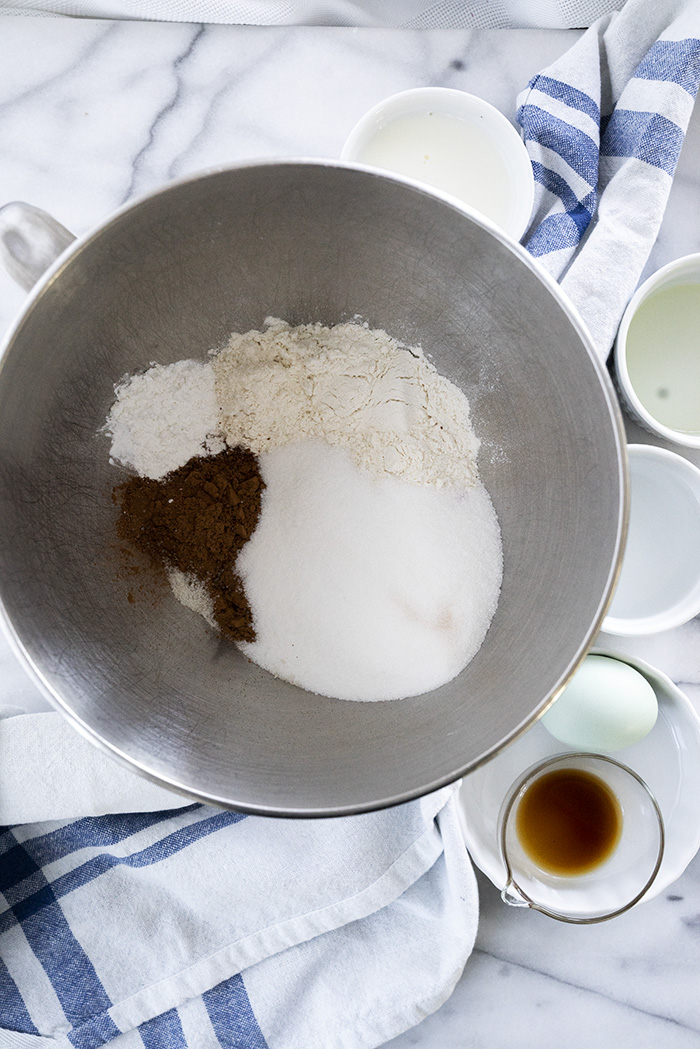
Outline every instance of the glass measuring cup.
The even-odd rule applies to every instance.
[[[556,919],[572,923],[585,924],[606,920],[626,911],[642,898],[659,871],[664,849],[664,825],[658,803],[644,780],[632,769],[604,755],[585,753],[560,754],[531,766],[512,786],[501,808],[499,819],[500,848],[507,875],[501,898],[509,905],[530,907]]]

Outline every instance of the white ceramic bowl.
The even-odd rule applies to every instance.
[[[520,239],[528,225],[534,201],[534,181],[531,162],[518,132],[502,113],[483,99],[458,90],[436,87],[412,89],[393,95],[377,104],[362,117],[350,133],[343,148],[340,159],[390,171],[415,180],[449,195],[484,215],[516,239]]]
[[[628,449],[630,470],[631,506],[629,530],[620,576],[610,609],[603,623],[603,631],[619,635],[643,635],[667,630],[687,622],[700,613],[700,470],[686,459],[674,452],[647,445],[629,445]]]
[[[687,315],[667,295],[665,309],[659,299],[655,318],[644,317],[649,339],[658,339],[658,352],[645,370],[635,379],[635,357],[643,351],[633,336],[630,340],[630,327],[642,305],[648,307],[652,296],[686,285],[697,285],[697,293],[700,297],[700,253],[680,257],[658,270],[638,288],[625,310],[616,339],[614,354],[615,371],[622,402],[631,416],[651,433],[687,447],[700,448],[700,425],[694,433],[669,424],[668,415],[674,393],[687,397],[695,397],[700,410],[700,357],[691,343],[691,353],[684,358],[678,351],[679,345],[693,339],[693,314]],[[637,347],[636,354],[631,351],[633,346]],[[645,382],[641,381],[641,374],[645,374]]]

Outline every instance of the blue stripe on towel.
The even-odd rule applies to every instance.
[[[58,901],[22,921],[22,930],[33,952],[45,971],[67,1018],[71,1025],[79,1024],[88,1017],[109,1008],[111,1003],[101,982],[89,958],[71,930]]]
[[[47,975],[69,1022],[75,1024],[98,1011],[108,1009],[111,1003],[89,958],[74,935],[50,885],[42,875],[43,886],[4,914],[0,931],[19,921],[28,943]],[[37,868],[30,856],[22,858],[23,846],[18,843],[10,851],[13,858],[11,869],[15,875]]]
[[[40,867],[30,855],[24,847],[15,841],[0,857],[0,892],[5,893],[26,879],[40,871]],[[42,884],[45,882],[42,876]]]
[[[537,228],[532,236],[525,246],[530,254],[537,257],[566,248],[576,247],[580,241],[585,228],[582,224],[582,218],[581,214],[565,212],[547,216]]]
[[[201,806],[197,803],[187,807],[150,813],[133,813],[81,818],[52,831],[24,841],[24,847],[39,865],[44,866],[81,849],[91,847],[106,847],[116,844],[141,831],[178,816],[192,812]]]
[[[181,828],[140,851],[127,856],[118,856],[108,853],[102,853],[92,858],[68,873],[56,879],[52,887],[58,899],[81,887],[115,867],[122,866],[134,868],[146,867],[166,859],[202,839],[245,818],[241,814],[228,811],[222,811],[208,818]]]
[[[542,75],[538,75],[530,82],[530,87],[562,102],[568,106],[588,115],[595,123],[599,123],[600,117],[600,110],[598,105],[592,97],[584,92],[562,81]]]
[[[597,191],[593,189],[580,201],[570,186],[562,176],[541,164],[533,159],[532,164],[533,174],[536,182],[538,182],[551,193],[559,198],[567,212],[571,214],[578,211],[582,208],[588,212],[589,220],[595,210],[597,199]]]
[[[101,853],[57,879],[49,886],[47,882],[0,916],[0,935],[17,922],[23,923],[26,917],[32,915],[117,866],[137,868],[144,867],[164,860],[207,836],[246,818],[244,814],[228,811],[219,811],[215,815],[181,828],[139,852],[126,856],[118,856],[108,853]],[[26,871],[31,874],[37,869],[31,858],[21,862],[15,857],[15,869],[20,873]],[[5,857],[0,855],[0,868]]]
[[[107,1013],[103,1013],[88,1021],[77,1029],[68,1033],[67,1037],[75,1049],[98,1049],[107,1042],[115,1038],[122,1033]]]
[[[635,71],[634,76],[639,79],[674,82],[683,88],[694,98],[700,84],[700,40],[696,38],[688,38],[678,41],[658,40],[650,49]]]
[[[520,120],[526,140],[534,140],[540,145],[551,150],[563,158],[569,166],[591,186],[595,186],[597,181],[599,149],[598,143],[586,134],[538,106],[527,104],[520,110]]]
[[[239,1049],[243,1046],[247,1049],[268,1049],[267,1043],[260,1029],[252,1009],[241,974],[237,974],[203,994],[203,1000],[215,1033],[222,1049]]]
[[[138,1031],[146,1049],[187,1049],[187,1044],[178,1013],[176,1009],[172,1009],[167,1012],[139,1026]]]
[[[673,176],[684,139],[684,132],[674,123],[657,113],[616,109],[610,117],[601,141],[601,155],[617,157],[633,157],[665,171]]]
[[[566,209],[564,213],[558,213],[549,216],[539,225],[526,245],[528,251],[536,257],[565,248],[575,247],[580,241],[589,225],[597,203],[597,192],[593,189],[580,201],[567,182],[559,175],[534,160],[532,164],[535,180],[560,199]]]
[[[27,1034],[39,1035],[39,1031],[35,1027],[27,1010],[23,999],[13,979],[0,957],[0,1028]]]

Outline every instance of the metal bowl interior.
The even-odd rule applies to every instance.
[[[175,184],[123,211],[78,245],[42,284],[9,339],[0,369],[0,592],[10,633],[52,700],[89,738],[146,775],[200,798],[254,813],[308,816],[350,813],[398,803],[452,781],[496,752],[528,725],[562,687],[590,645],[605,612],[619,565],[626,521],[624,444],[619,414],[610,384],[571,308],[521,249],[448,201],[407,183],[347,165],[287,162],[235,167]],[[501,522],[505,567],[500,605],[480,652],[455,680],[424,696],[392,702],[352,703],[319,697],[278,680],[245,659],[163,589],[126,599],[134,584],[115,540],[116,511],[110,492],[125,475],[109,463],[109,441],[100,434],[119,378],[157,362],[204,356],[233,332],[259,327],[267,315],[331,324],[357,315],[410,344],[421,344],[440,371],[466,391],[481,444],[480,470]]]

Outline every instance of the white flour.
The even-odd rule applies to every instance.
[[[187,608],[202,616],[212,627],[216,628],[213,601],[204,584],[194,576],[183,572],[178,569],[171,568],[168,572],[168,581],[172,591],[177,600]]]
[[[351,322],[328,328],[315,323],[292,328],[282,321],[268,318],[266,330],[233,335],[227,347],[213,358],[217,396],[223,410],[222,429],[230,446],[242,444],[258,454],[303,439],[318,439],[346,448],[357,465],[377,476],[391,475],[420,485],[471,487],[477,480],[476,458],[479,444],[471,426],[468,401],[460,390],[437,372],[418,349],[407,350],[384,332]]]
[[[139,475],[157,479],[185,464],[190,458],[220,452],[225,445],[220,432],[220,412],[215,393],[214,375],[210,364],[192,360],[182,360],[166,366],[154,364],[144,374],[137,374],[122,381],[115,389],[116,398],[103,429],[112,438],[111,459],[135,470]]]

